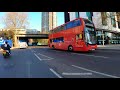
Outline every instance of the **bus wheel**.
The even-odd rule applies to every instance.
[[[71,45],[68,47],[68,51],[73,51],[73,47]]]

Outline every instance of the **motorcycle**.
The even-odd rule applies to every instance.
[[[10,56],[10,54],[8,50],[3,50],[3,57],[6,58]]]

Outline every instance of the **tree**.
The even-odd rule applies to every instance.
[[[27,27],[29,23],[28,22],[28,14],[24,12],[7,12],[3,18],[3,24],[4,24],[6,29],[17,29],[26,28]]]
[[[0,37],[3,37],[5,39],[12,39],[13,41],[13,37],[14,33],[12,30],[2,30],[4,31],[0,31]]]
[[[16,33],[17,29],[23,29],[27,28],[29,23],[28,20],[28,14],[25,12],[7,12],[3,18],[3,24],[5,25],[5,29],[8,30],[9,30],[9,33],[7,33],[4,33],[4,36],[8,38],[8,37],[12,39],[14,44],[15,44],[16,47],[17,45],[16,37],[13,36],[16,36],[17,31]],[[10,33],[13,33],[11,35],[9,34]]]

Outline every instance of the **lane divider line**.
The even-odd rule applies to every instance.
[[[55,71],[51,68],[50,67],[50,71],[55,74],[58,78],[64,78],[61,76]]]
[[[71,65],[74,67],[87,71],[94,73],[101,74],[99,75],[107,76],[113,78],[120,78],[120,77],[107,74],[95,71],[81,67],[75,65]]]
[[[36,56],[41,62],[42,60],[39,56],[34,53],[35,57]]]
[[[50,59],[55,59],[50,57],[49,57],[45,55],[38,53],[40,55],[46,57]]]

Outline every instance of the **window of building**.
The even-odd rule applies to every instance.
[[[107,23],[107,16],[106,12],[101,12],[102,24],[103,25],[105,25],[106,27]]]
[[[79,12],[75,12],[76,19],[77,18],[79,18]]]
[[[116,12],[117,20],[118,24],[118,28],[120,28],[120,12]]]
[[[112,26],[115,27],[116,27],[116,22],[114,12],[110,12],[111,22]]]

